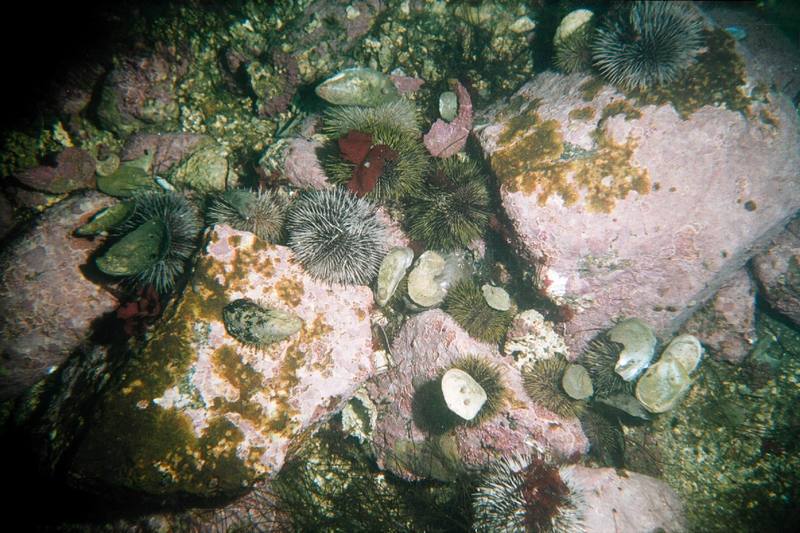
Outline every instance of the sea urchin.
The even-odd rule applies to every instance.
[[[504,337],[513,319],[513,313],[509,311],[498,311],[488,305],[481,290],[473,279],[469,278],[456,283],[448,292],[444,301],[444,309],[449,314],[473,337],[488,343],[499,343]]]
[[[206,214],[206,219],[208,224],[224,223],[237,230],[250,232],[266,242],[271,243],[277,242],[281,239],[288,202],[286,196],[275,190],[269,190],[256,192],[245,189],[231,189],[215,195],[210,199]]]
[[[537,360],[531,364],[525,366],[522,373],[524,390],[533,401],[562,416],[573,417],[580,413],[584,406],[583,402],[571,398],[564,391],[561,384],[563,374],[569,364],[563,356],[557,355],[550,358]]]
[[[697,9],[688,2],[637,1],[614,10],[597,30],[592,48],[594,65],[599,69],[602,75],[612,83],[625,89],[644,89],[672,81],[681,70],[690,65],[701,49],[702,43],[703,20]]]
[[[339,188],[328,190],[308,192],[293,203],[287,216],[286,227],[289,236],[288,244],[308,273],[317,279],[346,284],[368,284],[374,277],[386,252],[386,227],[377,217],[375,206],[367,200],[359,198]]]

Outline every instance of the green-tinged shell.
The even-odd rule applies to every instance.
[[[123,198],[127,198],[144,191],[160,189],[148,170],[153,156],[146,155],[138,159],[120,164],[117,170],[108,176],[97,176],[97,186],[100,191],[111,196]]]
[[[159,219],[153,219],[144,223],[134,230],[126,235],[109,249],[103,256],[97,258],[96,263],[99,269],[106,274],[116,276],[132,276],[140,273],[155,265],[163,255],[164,248],[167,243],[167,237],[165,225]]]
[[[661,360],[649,368],[637,383],[635,393],[637,398],[647,410],[653,413],[663,413],[672,409],[691,385],[691,380],[683,366],[675,359]]]
[[[315,92],[321,98],[335,105],[347,105],[374,106],[399,99],[400,95],[389,77],[382,73],[370,68],[351,68],[343,71],[326,80],[315,88]]]
[[[451,91],[446,91],[441,94],[439,98],[439,113],[442,119],[449,122],[453,120],[457,115],[458,105],[457,97],[455,93]]]
[[[108,233],[112,228],[121,224],[134,212],[134,202],[121,202],[107,208],[103,209],[94,215],[91,220],[77,229],[74,233],[79,236],[90,236]]]
[[[376,303],[380,306],[385,306],[389,301],[399,285],[413,261],[414,255],[413,250],[407,247],[395,247],[390,250],[384,258],[379,269],[376,285],[375,295]]]
[[[562,388],[569,396],[577,400],[583,400],[592,396],[593,390],[591,379],[587,370],[582,365],[571,364],[567,366],[562,377]]]
[[[256,347],[263,346],[282,340],[298,332],[303,327],[303,321],[294,314],[276,309],[263,307],[248,299],[238,299],[223,307],[223,321],[227,332],[243,344]]]

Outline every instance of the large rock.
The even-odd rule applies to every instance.
[[[663,481],[641,474],[627,471],[623,473],[611,468],[589,468],[577,465],[562,467],[562,476],[567,476],[574,488],[583,494],[583,527],[586,533],[603,533],[608,532],[631,533],[665,531],[676,533],[688,530],[684,514],[683,505],[673,490]]]
[[[110,293],[84,276],[83,269],[101,242],[73,237],[73,231],[88,220],[95,212],[112,204],[113,199],[96,192],[91,192],[67,199],[46,211],[36,223],[22,233],[4,250],[0,259],[0,310],[0,352],[2,356],[2,367],[0,371],[0,400],[15,396],[59,366],[69,355],[85,341],[92,331],[92,323],[101,316],[113,310],[117,302]]]
[[[554,457],[564,459],[585,453],[588,444],[577,419],[565,419],[532,402],[524,392],[521,376],[511,357],[501,357],[496,347],[472,339],[450,316],[440,310],[431,310],[417,315],[406,322],[393,343],[391,352],[396,366],[367,383],[368,394],[377,410],[377,423],[371,435],[379,466],[386,468],[407,479],[430,477],[447,479],[454,465],[484,465],[502,455],[530,452],[532,446],[546,451]],[[414,407],[416,393],[430,383],[453,361],[466,354],[485,358],[500,368],[509,395],[496,416],[474,427],[459,425],[444,434],[435,434],[424,427]]]
[[[755,257],[752,265],[754,274],[763,290],[763,295],[772,307],[785,315],[796,324],[800,324],[800,219],[796,219],[787,226],[786,230],[776,237],[765,252]]]
[[[507,105],[486,111],[478,138],[501,185],[501,199],[521,252],[536,266],[541,289],[557,303],[570,305],[576,314],[566,325],[567,343],[578,352],[589,338],[621,316],[636,316],[653,325],[660,335],[668,337],[765,243],[782,229],[800,205],[800,140],[796,110],[784,95],[771,93],[766,101],[752,103],[748,114],[710,106],[702,107],[684,119],[671,105],[639,106],[609,86],[599,86],[593,93],[586,88],[593,82],[581,76],[543,73],[520,89]]]
[[[373,298],[368,287],[343,287],[315,281],[303,271],[288,248],[264,244],[253,235],[221,225],[212,229],[188,287],[143,348],[131,357],[117,385],[109,390],[100,404],[99,415],[79,448],[70,472],[79,485],[125,488],[160,497],[235,495],[259,476],[272,476],[281,468],[290,446],[298,444],[299,437],[336,411],[374,371],[369,313]],[[282,341],[258,349],[240,343],[227,332],[222,319],[224,306],[243,297],[298,316],[304,322],[300,331]]]

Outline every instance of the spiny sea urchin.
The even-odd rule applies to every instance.
[[[449,251],[463,247],[476,238],[482,236],[488,224],[490,213],[490,198],[486,180],[475,161],[452,157],[438,160],[433,172],[428,181],[418,192],[412,195],[406,211],[406,218],[409,222],[409,233],[412,238],[424,242],[429,248]]]
[[[347,284],[368,284],[374,277],[386,252],[386,226],[377,219],[375,206],[369,201],[359,198],[339,188],[328,190],[308,192],[295,201],[287,214],[286,227],[289,236],[288,243],[298,260],[313,277],[331,282]]]
[[[524,388],[529,397],[535,402],[562,416],[573,417],[580,413],[584,407],[584,403],[568,396],[564,391],[561,384],[563,374],[569,364],[563,356],[557,355],[550,358],[537,360],[523,368],[522,375]]]
[[[592,47],[594,64],[605,78],[624,89],[644,89],[672,81],[681,70],[690,65],[701,50],[702,42],[703,21],[696,7],[689,2],[663,2],[637,1],[613,10],[597,30]]]
[[[518,457],[503,458],[489,466],[483,474],[473,498],[474,530],[479,532],[494,533],[500,532],[509,533],[513,532],[562,533],[582,531],[584,500],[571,481],[567,470],[548,464],[542,457]]]
[[[604,332],[591,340],[583,354],[580,362],[585,366],[591,378],[596,398],[605,398],[616,393],[622,393],[633,394],[633,383],[626,381],[616,373],[615,368],[620,353],[624,347],[621,343],[613,342]]]
[[[335,146],[330,146],[322,162],[327,174],[333,183],[342,184],[348,183],[355,178],[360,166],[366,164],[374,165],[376,158],[380,160],[380,174],[371,178],[374,182],[367,194],[380,201],[400,198],[420,188],[423,176],[429,165],[429,158],[420,138],[419,117],[412,103],[402,99],[396,101],[374,107],[346,106],[335,106],[325,113],[323,131],[337,141]],[[362,157],[358,163],[342,151],[340,140],[354,136],[369,142],[365,155],[371,154],[375,157]]]
[[[593,409],[586,409],[579,417],[582,429],[590,444],[590,455],[602,466],[620,468],[624,467],[625,442],[622,428],[618,419],[612,416]]]
[[[499,343],[504,337],[513,319],[513,313],[509,311],[498,311],[488,305],[481,290],[473,279],[469,278],[456,283],[448,292],[444,301],[444,310],[472,336],[483,341],[491,343]]]
[[[500,368],[487,358],[471,355],[467,355],[459,358],[451,363],[448,369],[458,369],[468,374],[483,388],[487,397],[486,401],[476,416],[465,424],[469,426],[477,426],[492,418],[500,411],[506,398],[507,392]]]
[[[197,210],[185,197],[175,192],[149,191],[135,197],[133,213],[113,231],[123,237],[96,260],[97,267],[106,274],[123,277],[141,287],[151,284],[162,294],[168,292],[174,285],[179,275],[183,273],[185,262],[195,250],[199,233],[202,227]]]
[[[594,34],[594,24],[592,11],[584,9],[579,9],[571,12],[563,18],[554,36],[553,44],[555,57],[554,61],[559,70],[570,73],[588,70],[591,66],[591,45]]]
[[[220,223],[228,225],[237,230],[250,232],[268,243],[275,243],[281,240],[288,201],[287,197],[279,191],[271,190],[256,192],[245,189],[231,189],[215,195],[210,198],[206,214],[206,220],[209,225]]]

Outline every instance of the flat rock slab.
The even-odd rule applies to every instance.
[[[676,533],[686,531],[687,527],[682,504],[676,493],[663,481],[642,474],[626,471],[623,476],[614,469],[608,468],[589,468],[577,465],[562,467],[562,476],[567,476],[574,487],[583,494],[584,504],[584,515],[583,526],[585,533],[603,533],[607,532],[630,533],[665,531]]]
[[[782,313],[796,324],[800,324],[800,219],[795,219],[788,225],[786,229],[771,242],[769,248],[763,253],[755,257],[752,264],[753,272],[761,286],[764,297],[772,307]]]
[[[501,455],[530,452],[533,446],[551,453],[555,457],[565,459],[585,453],[588,444],[577,419],[565,419],[532,402],[524,391],[520,374],[511,357],[501,357],[496,347],[472,339],[450,316],[440,310],[430,310],[409,319],[404,325],[393,343],[392,352],[396,366],[367,383],[368,395],[377,408],[377,424],[373,433],[373,443],[379,465],[407,479],[431,477],[447,478],[448,463],[453,462],[476,466],[485,465]],[[434,379],[455,360],[468,354],[483,357],[500,368],[509,397],[495,416],[475,427],[460,425],[445,434],[431,434],[421,427],[413,405],[417,390]]]
[[[90,262],[92,255],[101,242],[74,237],[73,232],[96,212],[114,203],[112,198],[96,192],[89,192],[65,200],[46,211],[32,226],[25,230],[0,255],[0,352],[3,356],[0,374],[0,399],[13,397],[59,366],[92,332],[92,323],[101,316],[113,310],[117,304],[116,299],[102,287],[83,276],[82,267]]]
[[[477,135],[501,187],[502,205],[509,218],[518,248],[537,269],[540,287],[553,301],[571,306],[576,315],[566,325],[566,341],[577,353],[597,331],[608,328],[617,318],[635,316],[651,324],[659,335],[668,337],[768,240],[782,229],[800,205],[800,139],[796,112],[785,95],[770,93],[767,102],[753,103],[751,116],[717,107],[704,106],[683,120],[671,105],[640,107],[609,86],[599,87],[594,94],[587,94],[584,84],[592,80],[581,76],[543,73],[524,86],[506,105],[487,110],[481,120],[486,124]]]
[[[265,244],[251,234],[219,225],[209,230],[207,243],[198,260],[193,277],[174,308],[153,333],[151,340],[132,357],[118,386],[109,391],[101,405],[101,413],[78,452],[73,468],[73,476],[114,487],[124,487],[158,496],[189,494],[202,497],[237,493],[259,476],[277,474],[290,448],[306,432],[341,408],[360,384],[374,372],[369,314],[373,296],[367,287],[346,287],[318,282],[306,274],[287,247]],[[299,333],[261,349],[245,346],[228,334],[222,319],[222,309],[231,301],[244,298],[300,316],[304,324]]]

